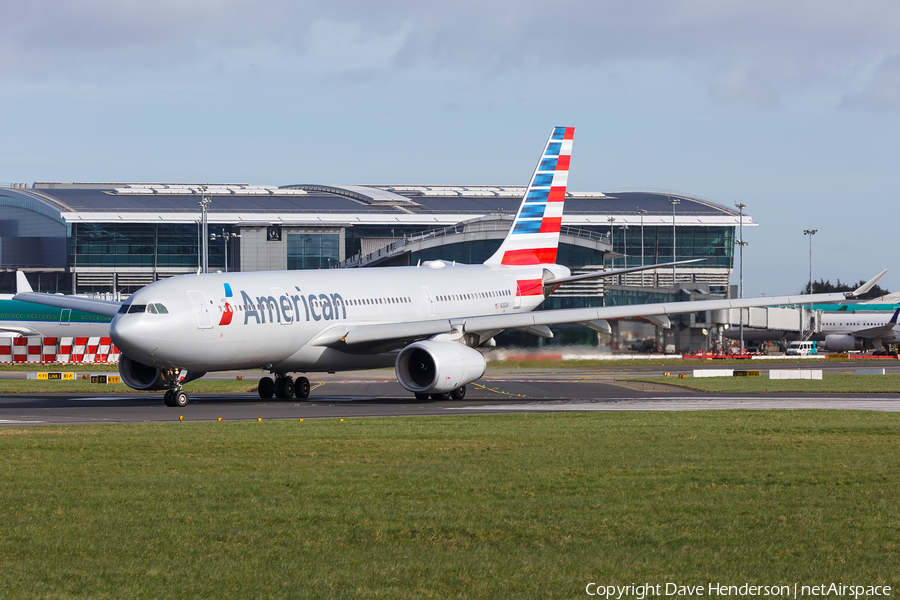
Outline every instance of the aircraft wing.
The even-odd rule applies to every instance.
[[[708,300],[576,309],[567,309],[496,315],[490,315],[399,323],[335,325],[318,336],[313,345],[350,349],[354,346],[364,347],[368,345],[381,348],[395,341],[398,348],[405,343],[419,340],[443,333],[459,332],[466,333],[495,332],[511,328],[528,328],[569,323],[595,323],[602,320],[635,317],[665,317],[669,315],[703,311],[768,306],[837,302],[853,296],[855,292],[738,299]]]
[[[25,336],[29,336],[44,335],[40,332],[30,327],[24,326],[13,326],[4,324],[0,324],[0,331],[5,332],[13,333]]]
[[[122,304],[121,302],[110,301],[76,296],[31,292],[16,294],[12,299],[21,301],[93,313],[112,317],[117,313]]]

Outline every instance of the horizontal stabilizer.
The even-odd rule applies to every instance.
[[[700,258],[683,261],[656,264],[652,265],[619,269],[555,278],[552,277],[552,273],[548,270],[543,271],[545,278],[542,283],[544,294],[548,296],[554,287],[567,283],[602,278],[606,278],[624,274],[674,266],[687,264],[702,261],[707,259]]]

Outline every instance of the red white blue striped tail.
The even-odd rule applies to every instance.
[[[512,227],[497,252],[487,260],[484,264],[520,265],[555,264],[574,134],[574,128],[556,127],[551,134],[524,197]]]

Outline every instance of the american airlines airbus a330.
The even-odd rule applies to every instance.
[[[486,361],[478,350],[504,329],[519,328],[546,335],[550,324],[579,323],[599,331],[609,330],[604,319],[654,316],[741,307],[839,301],[867,291],[886,270],[853,293],[686,302],[531,312],[562,283],[667,266],[659,265],[572,276],[567,267],[555,264],[573,141],[574,128],[556,127],[551,133],[509,232],[496,253],[480,266],[431,261],[413,267],[208,274],[182,276],[151,283],[120,304],[37,294],[21,294],[20,299],[114,315],[109,334],[122,353],[118,368],[124,382],[137,390],[166,390],[165,401],[168,406],[185,406],[189,399],[182,385],[212,371],[259,368],[274,375],[261,378],[258,389],[261,398],[307,398],[310,386],[307,377],[291,378],[290,373],[331,372],[394,366],[399,383],[418,398],[464,398],[467,385],[485,374]]]

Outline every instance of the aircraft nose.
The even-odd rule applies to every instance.
[[[139,319],[134,315],[116,315],[110,326],[110,338],[114,345],[121,351],[128,352],[137,350],[140,342],[141,333],[144,328],[140,326]]]

